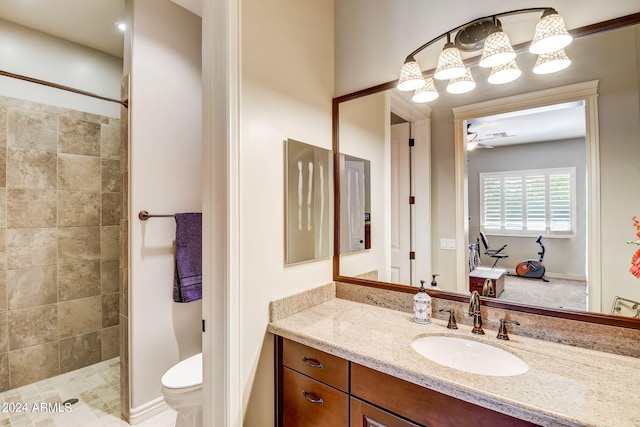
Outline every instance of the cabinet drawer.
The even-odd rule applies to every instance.
[[[350,427],[419,427],[419,425],[413,423],[398,417],[390,413],[375,407],[357,399],[352,397],[350,400]]]
[[[351,394],[375,405],[383,407],[389,411],[416,422],[430,427],[449,426],[500,427],[535,426],[535,424],[508,416],[446,395],[368,368],[352,363],[351,368]]]
[[[285,339],[283,343],[283,365],[297,371],[330,385],[343,391],[348,391],[348,373],[349,362],[340,358],[312,348],[296,342]]]
[[[285,367],[283,371],[284,394],[283,399],[284,427],[310,427],[314,426],[321,427],[339,427],[348,425],[348,395],[342,392]]]

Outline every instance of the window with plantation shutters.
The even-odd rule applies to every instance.
[[[480,195],[481,230],[489,234],[527,236],[573,236],[575,232],[575,167],[563,168],[485,173],[479,173]]]

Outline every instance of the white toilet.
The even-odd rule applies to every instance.
[[[176,427],[202,427],[203,392],[202,389],[202,352],[184,360],[178,363],[168,370],[161,378],[161,389],[164,399],[168,406],[177,412]]]

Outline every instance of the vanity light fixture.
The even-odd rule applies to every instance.
[[[419,65],[413,57],[408,57],[403,65],[401,69],[400,77],[397,88],[402,91],[406,91],[415,90],[425,86],[425,80],[423,76]]]
[[[475,88],[476,84],[472,76],[470,68],[466,68],[465,73],[458,77],[451,79],[448,84],[446,88],[446,92],[453,94],[461,94],[469,92]]]
[[[439,80],[446,80],[458,77],[466,73],[466,67],[462,60],[460,52],[456,46],[450,41],[450,34],[447,32],[447,42],[439,56],[437,67],[433,77]]]
[[[572,42],[572,37],[568,32],[564,24],[563,18],[558,14],[556,10],[551,8],[544,11],[542,16],[536,27],[533,40],[529,48],[530,52],[535,54],[548,53],[564,48]]]
[[[537,74],[548,74],[563,70],[571,64],[571,60],[567,56],[563,48],[553,52],[540,54],[532,71]]]
[[[489,34],[484,41],[484,47],[481,59],[478,65],[486,68],[497,67],[506,64],[515,59],[516,54],[511,44],[508,36],[496,20],[495,26],[491,29]]]
[[[511,60],[511,61],[503,65],[493,67],[488,78],[488,82],[492,84],[503,84],[508,83],[516,79],[521,76],[521,71],[518,66],[515,60]]]
[[[417,103],[424,103],[432,101],[439,97],[439,94],[435,86],[434,81],[432,78],[425,79],[426,84],[422,87],[415,90],[412,100]]]
[[[534,72],[538,74],[544,74],[562,70],[569,65],[570,61],[562,49],[570,43],[572,39],[565,26],[562,18],[554,8],[528,8],[514,10],[476,19],[446,32],[424,44],[408,55],[402,67],[397,86],[400,91],[415,91],[412,99],[416,102],[429,102],[437,98],[437,90],[432,80],[449,80],[446,88],[447,92],[456,94],[465,93],[473,89],[476,85],[468,67],[462,59],[461,52],[473,52],[482,49],[482,55],[478,64],[482,67],[491,68],[488,80],[493,84],[505,84],[518,78],[521,73],[515,61],[516,53],[498,18],[518,14],[543,12],[537,25],[529,51],[539,55]],[[438,57],[438,62],[431,79],[426,79],[415,56],[429,46],[446,37],[446,42]],[[455,33],[455,39],[450,40]]]

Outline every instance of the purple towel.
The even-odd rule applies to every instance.
[[[202,298],[202,217],[201,213],[181,213],[175,214],[176,226],[176,241],[175,258],[176,262],[173,291],[173,298],[175,302],[191,302]]]

